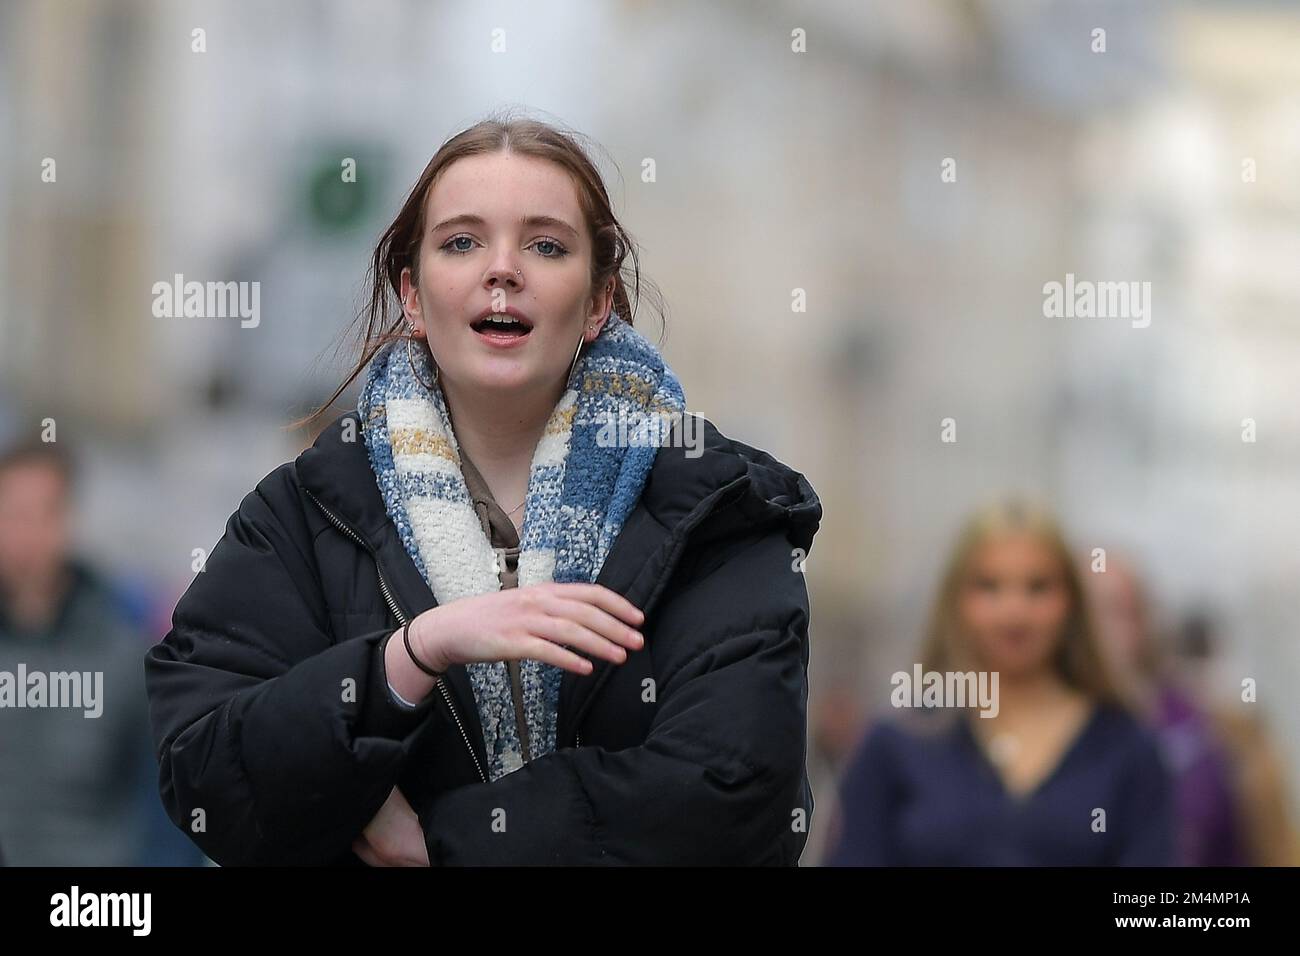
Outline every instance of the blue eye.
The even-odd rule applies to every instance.
[[[450,254],[463,255],[472,251],[474,241],[472,237],[463,234],[449,238],[440,248]],[[555,240],[547,239],[542,239],[533,244],[537,247],[547,247],[550,251],[539,248],[539,253],[546,258],[561,258],[569,254],[567,249]],[[461,247],[454,244],[462,241],[469,243],[467,247]]]
[[[540,246],[547,246],[554,247],[556,251],[549,254],[545,252],[541,253],[544,257],[551,258],[560,258],[568,254],[567,250],[556,241],[548,239],[543,239],[534,244]]]

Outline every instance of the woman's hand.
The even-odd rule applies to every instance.
[[[394,787],[389,797],[376,815],[354,841],[352,847],[353,852],[370,866],[429,866],[425,836],[417,816],[398,788]]]
[[[415,618],[410,627],[411,643],[422,660],[439,672],[454,664],[529,659],[541,661],[584,675],[592,671],[592,663],[568,648],[569,646],[619,664],[627,660],[628,649],[639,650],[645,641],[638,628],[644,621],[644,613],[615,591],[597,584],[549,582],[482,594],[434,607]]]

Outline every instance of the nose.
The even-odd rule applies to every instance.
[[[514,290],[519,289],[522,285],[518,271],[506,264],[502,263],[489,268],[485,276],[485,286],[491,290],[499,287],[507,287]]]

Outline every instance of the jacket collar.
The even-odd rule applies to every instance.
[[[626,520],[595,581],[623,595],[649,617],[682,554],[686,536],[722,537],[764,525],[783,525],[792,545],[808,551],[822,515],[820,500],[805,477],[766,453],[722,435],[712,423],[702,418],[701,450],[683,448],[679,422],[657,455],[638,502]],[[369,461],[357,412],[351,411],[337,418],[295,462],[300,485],[324,507],[362,539],[374,556],[403,614],[409,619],[436,605],[436,599],[406,550],[387,512]],[[566,670],[561,682],[556,746],[566,747],[591,698],[607,678],[611,663],[597,658],[592,673],[583,677]],[[485,747],[466,667],[455,664],[446,675],[463,715],[467,715],[481,759],[486,762]]]

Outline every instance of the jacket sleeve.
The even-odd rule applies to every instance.
[[[809,649],[807,594],[802,572],[793,569],[790,545],[782,534],[769,534],[749,544],[703,576],[667,589],[651,638],[658,706],[645,743],[615,752],[592,745],[553,751],[492,782],[467,785],[440,795],[421,816],[431,865],[631,864],[644,865],[796,865],[806,841],[813,805],[805,764],[807,680]]]
[[[393,789],[408,745],[433,703],[430,695],[413,710],[401,709],[389,696],[382,658],[389,629],[377,630],[337,644],[331,631],[312,545],[291,463],[274,470],[242,501],[204,565],[176,606],[169,634],[145,654],[145,675],[162,802],[170,818],[213,860],[222,865],[356,863],[349,847]]]

